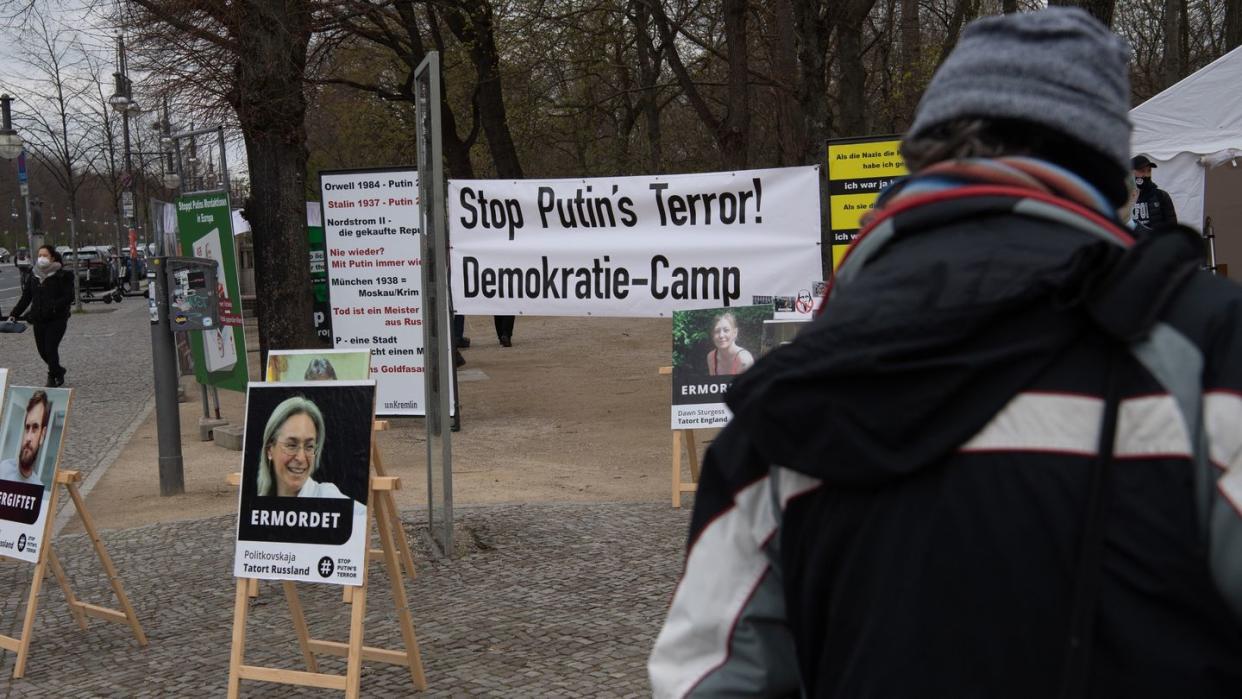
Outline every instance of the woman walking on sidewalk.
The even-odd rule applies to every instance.
[[[32,324],[37,351],[48,367],[47,387],[63,386],[66,369],[60,364],[59,345],[66,331],[74,294],[74,282],[73,273],[62,268],[62,257],[51,246],[45,245],[38,249],[34,268],[22,286],[22,294],[18,303],[11,312],[10,319],[17,320],[29,308],[24,318]]]

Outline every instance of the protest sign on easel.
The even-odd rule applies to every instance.
[[[314,350],[273,350],[269,353],[265,376],[267,382],[331,380],[365,380],[370,378],[371,354],[368,350],[338,350],[318,349]],[[400,558],[411,580],[416,576],[412,553],[405,538],[402,534],[398,539]],[[371,457],[374,475],[387,476],[373,435]],[[395,505],[388,513],[390,525],[396,533],[403,532]],[[389,426],[388,420],[374,420],[373,431],[386,431]],[[372,555],[378,555],[376,550],[371,550]]]
[[[681,494],[696,492],[699,478],[699,466],[698,449],[693,429],[674,428],[672,432],[673,437],[672,452],[672,507],[681,508]],[[691,478],[690,482],[682,479],[682,467],[683,453],[689,466]],[[663,375],[671,375],[673,371],[673,366],[659,367],[658,374]]]
[[[693,430],[723,427],[732,416],[724,400],[733,379],[753,365],[760,352],[763,324],[774,316],[773,304],[673,311],[672,367],[660,367],[659,374],[672,376],[671,425],[673,432],[673,466],[672,503],[674,508],[680,508],[682,493],[696,492],[699,475],[699,461],[696,441]],[[688,458],[693,483],[684,482],[680,474],[683,449]]]
[[[404,585],[398,541],[404,535],[392,525],[397,511],[393,492],[401,485],[396,477],[370,476],[371,468],[382,470],[373,447],[375,382],[330,381],[294,384],[251,384],[247,404],[247,434],[243,459],[235,572],[237,579],[228,696],[237,697],[242,679],[344,690],[347,697],[357,697],[363,659],[407,666],[416,689],[425,689],[426,683]],[[258,596],[257,580],[281,580],[306,671],[245,664],[245,629],[251,597]],[[367,646],[362,641],[368,585],[368,562],[378,554],[388,571],[405,650],[391,650]],[[347,643],[311,638],[294,582],[314,582],[345,585],[345,601],[352,605]],[[320,674],[315,653],[346,657],[346,675]],[[370,521],[376,521],[380,542],[378,550],[370,547]],[[404,565],[413,574],[412,554]]]
[[[117,570],[105,548],[77,486],[82,477],[78,471],[59,471],[58,466],[72,394],[72,389],[14,387],[5,398],[3,416],[0,420],[0,557],[35,563],[20,637],[0,636],[0,648],[17,653],[13,677],[22,678],[27,664],[42,583],[50,569],[63,592],[75,622],[85,631],[88,616],[128,625],[140,646],[147,646],[147,640],[123,587]],[[56,508],[58,484],[67,489],[120,605],[119,610],[83,602],[73,593],[68,577],[55,553],[49,534],[51,523],[48,514]],[[5,378],[0,374],[0,389]]]

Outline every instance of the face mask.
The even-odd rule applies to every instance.
[[[39,257],[36,262],[37,266],[44,268],[51,264],[51,259],[44,257]]]

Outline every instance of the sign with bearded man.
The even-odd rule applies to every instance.
[[[47,516],[58,464],[72,390],[28,387],[13,387],[5,398],[3,416],[0,420],[0,555],[37,563],[46,532]]]

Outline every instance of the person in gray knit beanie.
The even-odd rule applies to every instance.
[[[1039,127],[1037,134],[1054,134],[1069,142],[1057,148],[1036,148],[1047,158],[1080,174],[1116,204],[1125,200],[1124,176],[1128,172],[1130,141],[1128,60],[1130,53],[1127,43],[1081,8],[1058,6],[1035,12],[989,17],[972,22],[964,31],[957,46],[935,74],[921,100],[905,141],[916,144],[907,160],[913,169],[940,159],[998,155],[952,142],[980,120],[1000,127],[999,140],[1027,139],[1031,124]],[[926,154],[928,140],[942,144]]]

